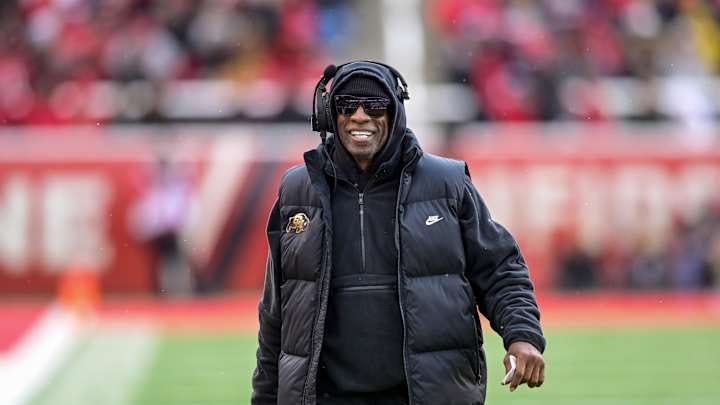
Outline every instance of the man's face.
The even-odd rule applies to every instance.
[[[345,148],[354,158],[362,170],[366,170],[372,162],[372,161],[388,140],[388,112],[377,118],[373,118],[367,114],[363,106],[359,106],[350,116],[338,112],[336,118],[336,122],[339,138]]]

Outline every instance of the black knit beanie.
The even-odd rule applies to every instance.
[[[391,99],[384,86],[377,80],[368,76],[356,75],[345,82],[335,91],[334,95],[348,95],[360,97],[383,97]]]

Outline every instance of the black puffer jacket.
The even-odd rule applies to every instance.
[[[515,341],[528,341],[543,352],[545,343],[539,324],[539,313],[526,266],[514,240],[506,230],[492,221],[486,208],[473,186],[463,163],[422,153],[412,133],[406,129],[402,105],[396,100],[394,131],[402,130],[405,136],[401,145],[401,171],[395,210],[394,242],[397,254],[398,296],[404,335],[403,360],[411,404],[483,404],[485,395],[486,372],[477,307],[490,320],[493,328],[502,335],[506,346]],[[268,223],[269,254],[264,293],[259,308],[260,321],[258,361],[253,380],[253,404],[316,404],[320,352],[322,348],[330,285],[333,237],[331,187],[325,174],[326,156],[321,145],[318,149],[305,153],[305,164],[289,170],[285,175]],[[357,72],[375,75],[394,90],[395,83],[389,72],[377,65],[357,63],[339,70],[336,83]],[[286,232],[288,221],[297,213],[306,214],[308,221],[302,233]]]

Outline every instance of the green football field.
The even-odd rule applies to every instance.
[[[531,390],[524,386],[512,393],[498,384],[503,372],[501,361],[503,353],[499,337],[489,332],[486,337],[486,351],[489,364],[488,403],[493,405],[506,404],[654,404],[708,405],[720,403],[720,329],[584,330],[558,330],[548,330],[546,383],[542,388]],[[251,335],[231,334],[186,335],[159,334],[152,343],[135,344],[135,351],[122,352],[112,340],[117,339],[126,344],[134,339],[119,338],[116,330],[106,338],[89,336],[32,402],[37,404],[91,403],[152,405],[169,404],[248,404],[251,389],[250,378],[254,365],[256,338]],[[147,358],[140,372],[126,373],[139,361],[130,353],[143,353]]]

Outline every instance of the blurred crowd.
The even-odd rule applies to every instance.
[[[443,55],[431,61],[447,73],[443,79],[471,86],[478,107],[477,119],[500,121],[554,120],[560,119],[601,120],[616,118],[634,120],[678,120],[694,126],[707,128],[720,114],[720,96],[720,0],[437,0],[428,2],[427,13]]]
[[[358,10],[354,0],[7,0],[0,2],[0,85],[0,124],[174,121],[186,119],[305,120],[309,112],[312,88],[324,66],[361,45],[353,39],[369,16]],[[497,121],[559,120],[677,120],[699,129],[709,129],[720,113],[720,0],[424,0],[425,26],[435,44],[427,55],[428,70],[443,83],[454,83],[467,90],[476,105],[473,119]],[[371,34],[381,41],[380,32]]]
[[[676,219],[668,235],[647,228],[630,235],[622,235],[616,234],[599,249],[590,248],[577,242],[578,239],[566,234],[557,238],[554,251],[558,253],[556,264],[559,270],[557,283],[558,287],[566,289],[583,289],[598,288],[647,290],[672,288],[682,290],[703,289],[707,288],[720,289],[720,203],[706,209],[699,218],[692,221]]]
[[[209,86],[183,87],[189,107],[203,111],[203,100],[218,99],[217,91],[226,92],[226,106],[238,109],[229,113],[221,111],[206,112],[206,116],[253,116],[292,117],[300,114],[293,109],[294,96],[301,90],[303,98],[309,98],[308,83],[314,83],[328,60],[328,54],[343,47],[348,40],[353,26],[352,10],[345,0],[178,0],[164,1],[142,0],[2,0],[0,6],[0,124],[39,124],[117,121],[146,121],[171,119],[175,110],[184,108],[173,103],[184,96],[171,84],[181,81],[192,83],[196,79],[229,81],[235,88],[230,91]]]

